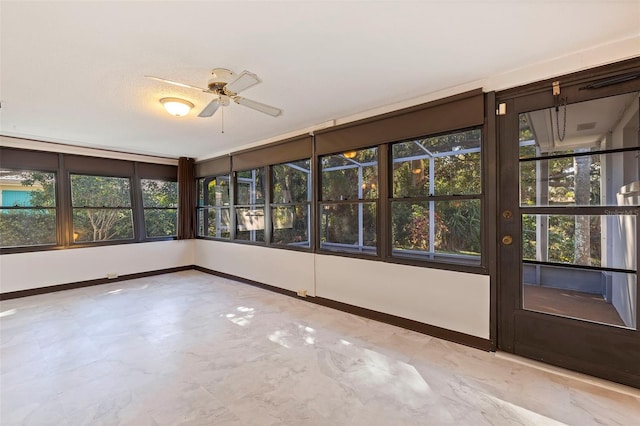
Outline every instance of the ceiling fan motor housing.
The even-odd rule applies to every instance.
[[[226,95],[225,86],[235,78],[235,73],[227,69],[223,68],[216,68],[211,71],[212,78],[208,81],[208,89],[212,92],[220,96]]]

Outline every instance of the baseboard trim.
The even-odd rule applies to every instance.
[[[266,284],[256,281],[210,269],[199,266],[195,266],[192,268],[198,271],[228,279],[236,281],[281,294],[296,298],[303,300],[310,299],[298,296],[296,292],[284,289],[274,286]]]
[[[164,274],[177,272],[194,269],[194,265],[184,266],[151,271],[122,275],[112,279],[106,278],[102,278],[77,282],[63,284],[37,288],[10,292],[0,293],[0,300],[6,300],[43,294],[67,290],[98,285],[128,280],[141,278]]]
[[[0,300],[6,300],[92,286],[177,272],[189,270],[195,270],[250,285],[305,301],[356,315],[421,333],[445,340],[486,351],[491,351],[495,350],[493,343],[489,340],[459,332],[427,324],[401,317],[321,297],[299,297],[296,292],[248,279],[195,265],[184,266],[124,275],[119,276],[113,279],[103,278],[18,291],[0,293]]]
[[[320,297],[308,298],[311,302],[324,306],[392,325],[407,329],[438,338],[482,350],[487,351],[492,351],[494,347],[491,341],[486,339],[447,329],[405,318],[381,312]]]
[[[299,297],[296,292],[280,288],[252,280],[198,266],[194,266],[195,270],[213,275],[247,284],[302,300],[363,317],[384,323],[400,327],[445,340],[482,350],[487,351],[492,351],[496,349],[493,343],[489,340],[459,332],[427,324],[401,317],[333,300],[320,297]]]

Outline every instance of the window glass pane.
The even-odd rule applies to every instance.
[[[134,238],[133,229],[132,209],[98,209],[92,208],[84,209],[73,209],[73,232],[74,242],[94,242],[101,241],[130,239]]]
[[[310,201],[310,186],[311,181],[310,174],[310,160],[304,160],[293,162],[272,166],[272,186],[273,190],[272,197],[272,203],[288,203],[305,202]]]
[[[376,254],[377,250],[376,223],[377,218],[376,203],[367,202],[363,203],[333,204],[325,204],[321,206],[321,230],[320,234],[321,242],[321,248],[329,250]]]
[[[0,169],[0,206],[4,206],[11,207],[15,206],[32,207],[38,206],[45,207],[55,207],[55,173],[32,171],[16,171]]]
[[[177,232],[177,209],[144,209],[146,237],[156,237],[175,236]]]
[[[249,208],[236,208],[236,216],[237,224],[236,239],[243,240],[260,242],[264,242],[264,207],[251,207]]]
[[[203,178],[198,180],[198,205],[201,206],[211,205],[220,206],[226,206],[230,205],[230,194],[229,175],[221,176],[213,178]]]
[[[237,190],[236,205],[264,204],[264,168],[259,168],[246,171],[237,172]]]
[[[607,215],[522,215],[523,260],[571,264],[576,265],[636,270],[636,214],[619,214],[613,212]],[[608,248],[603,250],[604,244]]]
[[[584,269],[576,267],[530,264],[524,263],[523,268],[523,305],[524,309],[583,320],[628,328],[637,329],[635,296],[637,292],[637,274]]]
[[[322,199],[327,201],[338,200],[376,199],[378,195],[378,173],[377,148],[371,148],[321,157],[322,179]]]
[[[204,189],[206,184],[204,183],[206,182],[205,178],[199,178],[196,183],[197,187],[197,205],[198,207],[206,205],[204,199],[205,199],[204,194],[205,193]]]
[[[55,207],[55,174],[48,172],[0,169],[0,206],[7,207],[23,207],[18,209],[0,209],[0,246],[7,247],[53,244],[57,244],[56,223],[56,208],[34,208],[38,207]]]
[[[198,236],[209,236],[211,237],[229,239],[230,237],[230,208],[222,208],[200,209],[198,212]]]
[[[177,207],[178,197],[178,186],[177,182],[159,180],[141,179],[141,185],[143,201],[143,206],[147,208],[150,207]]]
[[[71,175],[72,206],[77,207],[131,207],[130,182],[128,178],[111,177],[80,175]]]
[[[637,134],[638,118],[628,112],[633,110],[633,105],[637,107],[640,93],[636,91],[623,94],[560,106],[557,110],[553,107],[519,114],[519,133],[520,159],[542,157],[593,151],[626,148],[634,148],[640,145]],[[616,166],[620,172],[624,167],[623,180],[637,180],[637,161],[630,160]],[[628,179],[635,172],[635,179]]]
[[[393,198],[437,195],[474,194],[481,194],[481,129],[472,130],[394,144],[392,148],[393,176]]]
[[[286,244],[304,247],[309,247],[309,205],[303,205],[281,206],[272,208],[272,221],[273,225],[272,242],[276,244]]]
[[[417,257],[432,254],[451,256],[451,261],[456,261],[477,263],[480,259],[481,244],[480,235],[481,219],[480,200],[434,201],[415,202],[407,201],[392,201],[392,240],[393,254],[398,256]]]
[[[0,246],[5,247],[56,244],[56,213],[55,209],[4,209],[0,211]]]
[[[637,168],[637,159],[640,154],[640,150],[594,155],[582,155],[553,159],[543,159],[535,161],[524,161],[520,163],[520,193],[522,206],[565,205],[587,206],[592,205],[638,205],[640,201],[637,180],[634,181],[630,173],[627,179],[623,178],[625,167],[629,170],[631,164]],[[611,185],[614,181],[619,181],[620,185]]]

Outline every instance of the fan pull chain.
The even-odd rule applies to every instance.
[[[221,133],[224,134],[224,106],[222,106],[221,109]]]

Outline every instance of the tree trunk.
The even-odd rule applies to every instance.
[[[574,158],[575,199],[576,205],[581,206],[588,206],[590,203],[590,180],[591,156],[580,156]],[[576,216],[575,221],[575,231],[574,235],[575,247],[575,263],[582,265],[590,265],[590,216]]]

